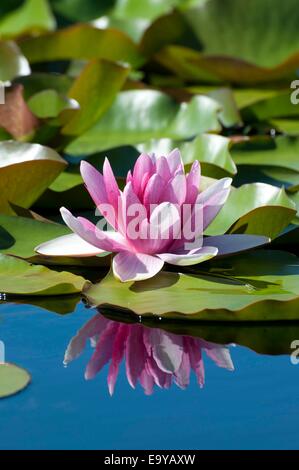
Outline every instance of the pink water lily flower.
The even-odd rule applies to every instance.
[[[249,249],[269,242],[266,237],[243,235],[227,235],[203,237],[203,233],[217,215],[227,199],[231,185],[231,178],[223,178],[199,193],[200,179],[200,165],[198,161],[194,162],[189,173],[185,174],[184,167],[179,150],[174,150],[167,157],[144,154],[140,155],[136,162],[132,173],[128,173],[124,190],[120,191],[108,159],[104,160],[103,175],[86,161],[81,161],[81,174],[87,188],[99,211],[113,229],[107,231],[82,217],[74,217],[65,207],[60,210],[65,222],[74,233],[45,243],[35,248],[39,254],[49,256],[62,256],[85,257],[114,253],[112,267],[115,277],[121,281],[137,281],[147,279],[157,274],[166,263],[178,266],[185,266],[197,264],[219,255],[225,255]]]
[[[170,388],[173,382],[182,389],[186,389],[190,381],[191,369],[195,372],[198,384],[203,388],[205,377],[203,358],[203,352],[215,362],[218,366],[233,371],[234,367],[227,347],[189,336],[178,335],[155,328],[149,328],[139,324],[124,324],[107,319],[98,313],[82,327],[75,337],[71,340],[65,353],[64,364],[67,365],[82,354],[88,340],[91,342],[94,352],[86,368],[85,375],[86,380],[94,378],[106,364],[110,362],[107,380],[109,392],[112,396],[114,391],[121,363],[125,360],[127,380],[133,389],[139,381],[144,390],[145,394],[150,395],[153,391],[154,385],[166,389]]]

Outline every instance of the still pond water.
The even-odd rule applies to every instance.
[[[190,326],[158,324],[166,329],[173,329],[184,336],[140,325],[118,323],[104,318],[96,310],[88,309],[80,302],[73,313],[61,315],[36,306],[8,303],[0,304],[0,340],[5,343],[6,360],[24,367],[32,374],[32,382],[26,390],[12,397],[0,400],[0,449],[299,449],[299,365],[293,365],[290,360],[290,343],[299,337],[299,325],[219,326],[202,325],[197,328],[195,338],[190,337]],[[103,364],[112,357],[114,362],[109,374],[110,392],[117,377],[113,396],[109,394],[107,383],[109,364]],[[64,362],[66,349],[78,330],[82,330],[68,348],[66,356],[67,366]],[[215,342],[241,343],[226,348]],[[155,387],[150,395],[154,380],[166,388]],[[134,384],[139,378],[143,384],[138,383],[134,390],[127,380]],[[191,372],[188,386],[188,373],[192,365],[195,370]],[[117,374],[117,367],[123,355],[123,360]],[[84,375],[94,378],[87,381]]]

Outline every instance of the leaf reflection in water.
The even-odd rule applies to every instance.
[[[64,364],[67,365],[82,353],[89,340],[94,350],[93,354],[86,368],[85,376],[87,380],[95,377],[108,362],[109,368],[107,381],[110,396],[114,391],[121,363],[125,359],[126,375],[129,383],[134,389],[139,381],[146,395],[152,394],[155,385],[164,389],[169,389],[173,382],[182,389],[186,389],[190,381],[191,370],[194,371],[200,388],[204,385],[205,377],[203,358],[203,352],[220,367],[230,370],[235,370],[227,347],[189,336],[179,335],[154,328],[145,327],[141,324],[127,324],[110,320],[98,313],[81,328],[76,336],[72,338],[65,353]]]

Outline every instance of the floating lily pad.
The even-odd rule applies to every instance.
[[[47,296],[56,295],[74,294],[82,291],[83,287],[88,283],[83,277],[67,272],[59,272],[51,270],[43,266],[33,265],[23,260],[10,256],[0,254],[0,292],[17,295],[31,295],[38,296],[43,295]]]
[[[216,235],[231,231],[237,233],[243,233],[269,236],[270,238],[274,238],[289,224],[296,214],[296,209],[295,205],[286,194],[285,189],[262,183],[254,183],[241,186],[236,189],[232,189],[227,201],[217,216],[206,231],[206,235]]]
[[[0,365],[0,398],[5,398],[20,392],[26,388],[29,384],[31,380],[30,374],[24,369],[14,364],[6,363]]]
[[[111,107],[99,121],[92,127],[73,141],[65,150],[72,155],[85,155],[124,145],[136,145],[153,139],[164,138],[179,140],[194,137],[201,133],[220,130],[220,125],[218,120],[219,104],[210,98],[203,96],[194,96],[190,102],[179,104],[166,94],[151,90],[134,90],[120,93]]]
[[[42,193],[55,179],[62,170],[66,167],[66,163],[58,154],[55,150],[37,144],[33,144],[11,141],[0,142],[0,211],[3,213],[13,213],[9,202],[28,208],[35,202]]]
[[[133,41],[123,33],[119,31],[111,29],[98,29],[86,24],[76,24],[76,25],[37,37],[31,37],[21,42],[21,49],[24,54],[31,63],[57,60],[80,59],[98,59],[100,58],[115,61],[127,62],[135,65],[139,64],[143,61],[142,57]]]
[[[85,295],[90,303],[99,307],[111,307],[144,316],[149,316],[153,315],[180,319],[214,321],[268,321],[299,320],[299,264],[297,256],[278,251],[268,251],[262,250],[221,260],[214,260],[209,263],[208,267],[181,273],[163,271],[148,281],[121,283],[116,280],[111,272],[107,276],[101,283],[92,286],[85,291]]]

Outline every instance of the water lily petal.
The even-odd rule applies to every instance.
[[[116,278],[123,282],[130,281],[135,281],[144,280],[152,277],[158,273],[162,268],[164,264],[162,260],[156,257],[146,254],[125,252],[121,252],[114,257],[112,265],[114,274]]]
[[[211,343],[204,341],[203,347],[207,355],[216,363],[218,367],[224,368],[228,370],[233,371],[234,370],[234,366],[231,358],[229,349],[227,347],[223,346],[213,343]]]
[[[117,228],[116,220],[117,222],[117,213],[116,208],[110,201],[109,197],[107,193],[105,181],[106,179],[108,186],[108,190],[114,193],[115,189],[112,179],[108,176],[110,175],[109,168],[106,163],[105,171],[106,175],[105,179],[102,174],[98,171],[90,164],[86,161],[82,160],[80,167],[81,175],[85,183],[87,189],[91,197],[95,203],[98,209],[112,227],[115,229]],[[116,197],[110,194],[111,198]],[[106,207],[110,207],[109,211]]]
[[[180,207],[184,203],[186,198],[187,192],[186,178],[184,174],[177,174],[167,185],[163,194],[162,201],[169,202],[174,204],[178,204]]]
[[[118,323],[111,322],[99,339],[96,344],[96,348],[94,353],[91,358],[86,368],[85,375],[86,380],[92,379],[104,366],[111,359],[113,350],[114,340],[117,333],[119,327]]]
[[[129,249],[128,248],[126,241],[119,232],[106,232],[99,229],[96,226],[86,219],[81,217],[75,218],[71,213],[71,212],[64,208],[61,208],[61,214],[63,219],[70,229],[74,232],[80,237],[88,243],[96,247],[108,252],[117,252]]]
[[[62,236],[41,244],[35,248],[35,251],[40,254],[45,256],[68,257],[89,257],[99,255],[105,253],[109,254],[109,253],[99,248],[98,248],[82,239],[81,237],[74,233]]]
[[[171,177],[171,173],[170,170],[166,157],[162,156],[163,157],[158,158],[156,164],[156,173],[161,176],[162,179],[166,182],[168,182]]]
[[[211,186],[197,196],[196,204],[200,204],[204,206],[203,221],[203,229],[205,229],[214,219],[226,201],[231,188],[232,178],[223,178]]]
[[[112,356],[107,379],[109,393],[111,396],[113,395],[117,379],[120,365],[124,355],[126,342],[129,334],[130,328],[129,326],[124,324],[120,324],[113,346]]]
[[[167,373],[172,373],[177,372],[181,364],[183,355],[183,339],[181,336],[170,333],[165,332],[159,329],[152,329],[150,333],[150,339],[152,346],[152,351],[153,357],[161,370]]]
[[[146,395],[150,395],[153,393],[154,381],[153,377],[150,374],[147,369],[149,368],[145,367],[141,374],[139,379],[140,381],[140,383],[144,390],[144,392]]]
[[[147,184],[144,193],[143,202],[144,204],[148,209],[151,204],[159,204],[161,200],[164,190],[165,186],[165,182],[162,177],[158,174],[153,174],[155,175],[152,175]]]
[[[141,374],[144,369],[146,360],[146,350],[143,341],[143,327],[139,325],[133,325],[130,327],[130,331],[126,345],[126,373],[128,381],[132,388],[135,388],[137,381]]]
[[[149,173],[147,174],[152,175],[154,171],[154,164],[152,160],[148,154],[142,153],[138,158],[135,164],[133,171],[133,185],[134,191],[139,198],[141,199],[142,195],[141,186],[142,179],[144,175],[144,174]]]
[[[175,382],[180,388],[185,389],[187,388],[190,382],[190,375],[191,369],[189,356],[188,352],[184,350],[181,364],[178,370],[176,371],[175,376]],[[184,339],[184,344],[185,342],[185,337]]]
[[[198,196],[199,190],[200,179],[201,169],[198,161],[197,160],[193,162],[190,172],[186,177],[187,185],[187,192],[185,202],[187,204],[191,204],[193,205],[195,203]]]
[[[170,171],[173,175],[178,171],[184,170],[183,169],[183,164],[180,152],[178,149],[174,149],[167,157],[167,160]]]
[[[216,256],[218,252],[218,248],[211,246],[206,246],[195,250],[190,250],[189,252],[176,254],[177,253],[167,253],[157,254],[158,257],[169,264],[180,266],[185,266],[194,265],[208,260]]]
[[[256,235],[238,234],[233,234],[229,235],[225,235],[205,237],[203,242],[205,246],[208,245],[212,245],[218,248],[218,252],[217,256],[221,256],[233,254],[248,250],[260,246],[264,245],[270,242],[270,238],[263,236]]]
[[[69,344],[65,353],[64,360],[64,364],[67,365],[72,361],[81,355],[86,345],[88,339],[94,336],[100,337],[111,322],[102,315],[98,313],[85,324],[71,340]]]

